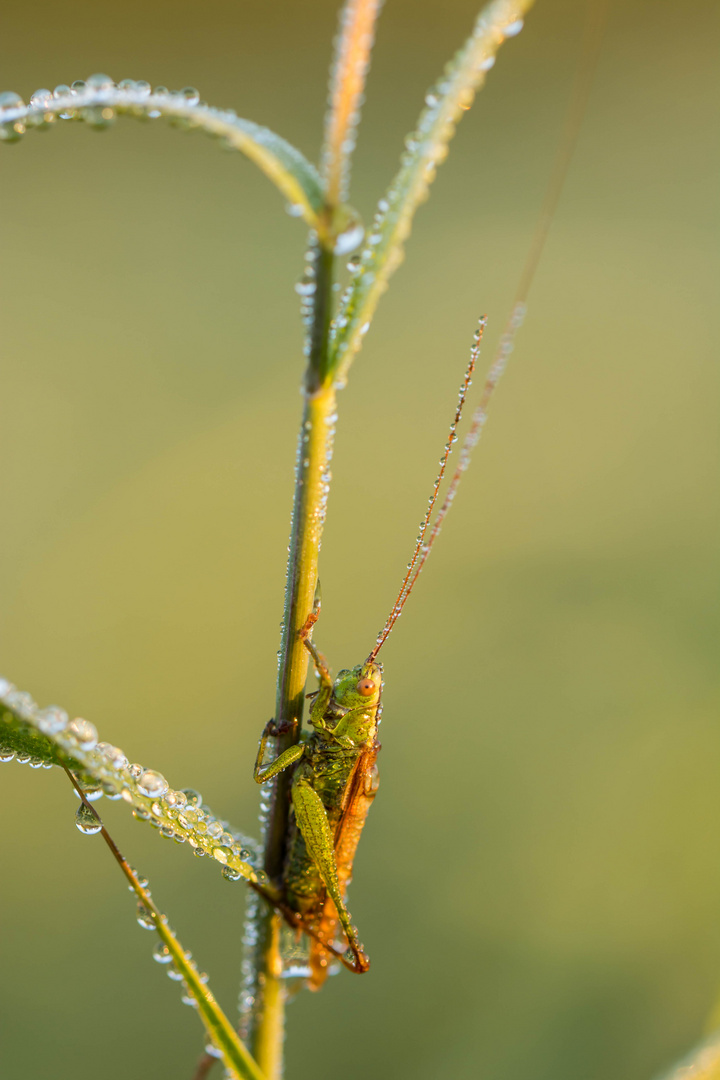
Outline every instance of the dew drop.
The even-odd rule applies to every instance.
[[[0,92],[0,119],[4,110],[13,110],[24,107],[24,101],[19,95],[11,91]]]
[[[182,793],[186,796],[187,803],[196,808],[202,807],[202,795],[194,789],[188,788],[186,789],[182,789]]]
[[[94,90],[102,90],[114,88],[114,82],[110,77],[102,73],[97,73],[92,75],[87,79],[86,84],[87,87]]]
[[[503,34],[505,38],[517,36],[523,28],[525,22],[521,19],[518,19],[504,27]]]
[[[341,256],[349,254],[355,250],[362,242],[364,237],[364,228],[362,223],[359,218],[354,218],[349,223],[347,227],[335,238],[334,251],[335,254]]]
[[[93,749],[97,743],[97,731],[94,725],[85,719],[79,718],[75,718],[69,725],[68,732],[77,742],[81,749],[86,750]]]
[[[233,882],[240,881],[243,875],[237,868],[227,865],[223,865],[221,872],[223,877],[227,880]]]
[[[151,930],[156,930],[156,925],[152,911],[145,906],[142,902],[138,902],[136,916],[138,924],[143,928]]]
[[[94,835],[100,832],[102,828],[102,824],[93,810],[85,803],[81,803],[77,809],[75,815],[75,824],[79,831],[85,835]]]
[[[47,89],[39,89],[33,93],[30,99],[30,105],[36,107],[46,107],[51,103],[53,94]]]
[[[5,763],[13,761],[15,757],[15,752],[10,750],[0,749],[0,763]]]
[[[139,791],[143,794],[149,797],[155,797],[163,795],[168,789],[168,783],[160,773],[153,770],[146,769],[142,773],[137,782]]]
[[[167,946],[162,941],[157,943],[153,950],[153,959],[158,963],[163,965],[172,962],[172,956]]]
[[[181,92],[182,96],[189,105],[197,105],[200,99],[198,90],[192,87],[185,87]]]
[[[59,707],[54,705],[50,705],[39,712],[38,717],[38,727],[44,733],[50,735],[58,733],[66,728],[69,720],[67,712]]]
[[[60,84],[53,90],[53,98],[59,98],[69,96],[73,93],[71,89],[67,84]],[[59,118],[65,120],[72,119],[76,115],[74,110],[70,109],[59,113]]]

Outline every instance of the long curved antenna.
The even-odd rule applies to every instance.
[[[471,360],[461,392],[459,406],[441,467],[411,561],[395,603],[368,659],[373,661],[387,639],[411,592],[435,542],[454,499],[462,477],[468,468],[473,450],[479,441],[487,419],[488,406],[514,346],[515,337],[525,318],[527,297],[539,263],[574,152],[598,62],[611,0],[596,4],[589,0],[582,44],[569,106],[549,182],[519,282],[511,312],[484,385],[480,401],[474,412],[471,425],[463,441],[457,466],[426,542],[429,522],[448,459],[469,379],[477,360],[485,317],[480,320],[481,331],[476,333],[471,353]]]
[[[450,426],[448,439],[445,445],[443,456],[440,460],[440,470],[434,483],[433,489],[417,540],[415,549],[397,597],[384,626],[377,638],[375,647],[368,657],[368,662],[373,661],[387,638],[400,615],[417,576],[415,570],[426,548],[424,543],[453,445],[457,438],[457,429],[480,351],[480,344],[487,319],[484,315],[479,321],[479,328],[475,331],[470,360],[460,390],[455,414]]]

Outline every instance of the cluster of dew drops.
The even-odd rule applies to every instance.
[[[231,829],[228,823],[215,817],[194,789],[173,790],[161,773],[130,762],[122,750],[106,742],[98,741],[98,731],[91,722],[82,718],[70,719],[66,711],[55,705],[40,709],[28,693],[16,689],[8,680],[0,678],[0,702],[69,755],[88,760],[88,770],[99,777],[97,786],[83,786],[85,797],[90,803],[104,796],[113,801],[121,798],[134,805],[133,815],[158,829],[161,836],[179,843],[187,841],[197,857],[209,855],[221,865],[221,871],[226,880],[236,881],[246,877],[263,884],[266,879],[264,872],[256,868],[260,854],[254,841]],[[1,749],[0,762],[16,761],[34,768],[52,768],[52,763],[28,753]],[[76,813],[76,826],[85,835],[97,834],[101,828],[91,810],[82,802]],[[242,871],[237,866],[238,861],[245,864]]]
[[[239,846],[238,836],[229,832],[227,823],[218,821],[202,804],[202,797],[195,789],[171,790],[161,773],[129,763],[122,751],[108,743],[99,742],[94,724],[82,718],[69,719],[68,714],[56,705],[39,709],[28,693],[18,690],[7,680],[0,677],[0,703],[31,724],[36,730],[56,740],[68,751],[77,750],[95,753],[111,763],[115,772],[126,772],[134,778],[139,793],[154,799],[150,813],[137,807],[133,811],[136,817],[145,818],[159,827],[161,835],[183,842],[183,838],[167,825],[162,825],[153,818],[161,814],[201,833],[205,831],[214,844],[211,852],[218,862],[223,862],[223,853],[234,847],[239,850],[244,860],[257,859],[258,852]],[[113,801],[123,796],[108,783],[83,789],[83,798],[75,814],[75,825],[83,835],[98,835],[103,827],[102,821],[93,808],[87,805],[103,796]],[[166,944],[161,939],[153,949],[153,959],[165,968],[169,979],[182,983],[182,1002],[197,1009],[198,1003]],[[52,763],[28,753],[0,749],[0,762],[28,763],[31,768],[52,768]],[[140,900],[137,906],[137,922],[142,928],[158,931],[157,918],[167,925],[167,916],[155,913]],[[197,969],[190,952],[184,952],[184,960],[204,986],[209,977]],[[237,881],[243,875],[232,866],[222,865],[222,874],[228,881]],[[204,1049],[213,1056],[220,1057],[221,1051],[211,1041]],[[151,896],[147,880],[135,874],[142,889]],[[196,856],[206,855],[205,851],[191,839]],[[258,870],[256,879],[261,880],[264,875]],[[136,892],[132,885],[128,891]]]
[[[93,74],[86,80],[76,80],[71,85],[59,84],[53,91],[43,88],[36,90],[29,99],[29,109],[20,95],[11,91],[0,92],[0,141],[17,142],[29,128],[46,128],[58,120],[81,120],[97,128],[107,127],[114,121],[117,108],[136,108],[152,119],[160,117],[164,109],[151,106],[161,104],[157,99],[164,99],[167,106],[201,106],[199,92],[191,86],[174,92],[163,86],[152,87],[146,80],[123,79],[117,84],[106,74]],[[127,98],[114,104],[97,102],[98,95],[118,90]],[[153,100],[143,109],[143,102],[152,96]]]

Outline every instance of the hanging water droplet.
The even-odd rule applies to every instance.
[[[487,71],[491,69],[495,64],[496,60],[496,56],[490,56],[483,60],[478,66],[478,70],[483,71]]]
[[[163,795],[168,789],[168,783],[160,773],[153,770],[146,769],[142,773],[137,782],[138,790],[143,794],[149,797],[155,797]]]
[[[221,874],[227,881],[235,882],[242,879],[242,875],[239,869],[226,865],[222,867]]]
[[[234,854],[232,848],[222,845],[213,848],[212,853],[214,859],[225,866],[233,855]]]
[[[167,946],[161,941],[156,944],[153,950],[153,959],[160,964],[169,964],[172,960],[172,956]]]
[[[53,98],[62,98],[72,95],[72,90],[67,84],[60,84],[53,90]],[[59,118],[65,120],[74,118],[75,114],[74,110],[69,109],[59,113]]]
[[[523,19],[518,19],[504,27],[503,34],[505,38],[517,36],[521,31],[523,29],[524,23]]]
[[[341,256],[352,253],[362,243],[365,232],[363,224],[359,217],[355,216],[350,216],[348,222],[343,226],[342,231],[335,237],[334,254]]]
[[[152,911],[141,902],[138,902],[136,916],[138,924],[143,928],[152,930],[156,930],[156,923]]]
[[[15,757],[15,752],[11,750],[0,749],[0,763],[7,763],[12,761]]]
[[[81,803],[77,809],[75,815],[75,823],[77,828],[85,835],[94,835],[100,832],[102,828],[102,824],[93,810],[85,803]]]
[[[166,973],[169,978],[174,981],[182,981],[184,977],[182,973],[176,967],[172,966],[173,967],[168,968]]]
[[[115,118],[115,110],[108,106],[93,106],[81,109],[81,117],[89,126],[95,130],[103,130],[111,125]]]
[[[83,794],[88,802],[93,802],[99,800],[103,795],[102,787],[87,787],[83,786]],[[81,798],[76,790],[75,793],[76,797]]]

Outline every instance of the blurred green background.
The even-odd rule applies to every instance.
[[[350,904],[374,963],[368,978],[337,977],[320,996],[302,995],[289,1010],[289,1079],[643,1080],[697,1040],[720,984],[720,730],[717,723],[717,414],[710,305],[717,298],[716,229],[718,7],[711,1],[630,0],[616,4],[580,143],[515,354],[478,455],[424,578],[387,648],[381,791],[360,849]],[[299,398],[301,331],[293,285],[301,272],[305,232],[250,164],[199,137],[125,120],[104,136],[70,124],[0,152],[2,223],[0,671],[45,704],[55,701],[96,722],[102,735],[179,786],[196,785],[214,809],[251,831],[258,801],[250,776],[259,731],[272,712]],[[490,314],[489,347],[505,319],[553,158],[581,35],[584,7],[573,0],[539,0],[519,38],[508,43],[418,217],[407,255],[344,391],[321,572],[325,608],[315,636],[336,669],[365,657],[395,593],[435,471],[477,315]],[[73,828],[74,799],[62,775],[2,766],[0,1065],[1,1077],[189,1077],[203,1040],[198,1021],[150,958],[151,938],[134,923],[134,904],[101,844]],[[44,4],[2,11],[2,86],[24,95],[99,71],[175,86],[197,85],[205,99],[267,124],[316,157],[336,10],[330,0],[228,3]],[[472,24],[475,3],[389,0],[381,19],[355,168],[353,201],[367,218],[389,179],[425,91]],[[109,804],[102,808],[123,850],[143,872],[230,1012],[238,987],[243,891]]]

